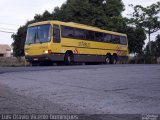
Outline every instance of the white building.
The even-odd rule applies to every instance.
[[[11,57],[11,47],[9,45],[5,44],[0,44],[0,57]]]

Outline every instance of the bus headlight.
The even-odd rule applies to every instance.
[[[28,55],[27,51],[26,53],[25,51],[25,55]]]
[[[46,54],[52,54],[52,50],[47,50],[43,52]]]
[[[48,54],[48,50],[45,50],[44,53],[47,54]]]

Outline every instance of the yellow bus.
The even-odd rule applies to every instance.
[[[127,36],[128,35],[115,32],[104,30],[99,28],[81,24],[71,22],[51,21],[44,21],[42,22],[34,23],[28,26],[27,34],[26,38],[25,47],[25,56],[26,60],[32,64],[34,64],[46,62],[63,62],[68,65],[73,63],[76,62],[81,62],[85,63],[90,62],[103,62],[107,64],[115,64],[119,61],[126,61],[128,57],[128,45]]]

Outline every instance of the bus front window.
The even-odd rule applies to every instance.
[[[36,38],[36,34],[37,28],[35,27],[30,27],[30,29],[29,27],[27,31],[26,44],[33,44],[35,42]]]
[[[41,43],[45,43],[50,41],[50,25],[41,25],[39,26],[29,27],[27,31],[26,44],[30,44]]]

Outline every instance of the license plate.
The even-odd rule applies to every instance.
[[[35,58],[32,60],[37,61],[38,61],[38,58]]]

